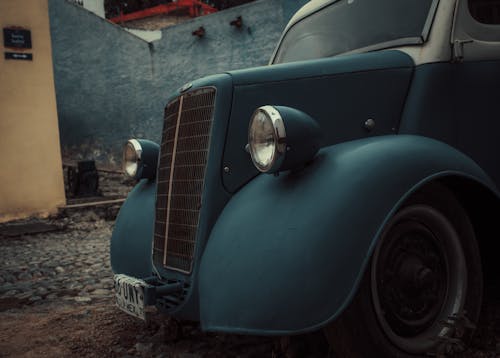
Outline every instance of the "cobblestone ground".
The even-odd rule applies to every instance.
[[[112,297],[113,282],[109,259],[109,239],[111,235],[113,222],[119,208],[119,204],[115,206],[97,206],[86,209],[66,210],[53,219],[41,220],[31,219],[20,221],[20,225],[38,223],[54,226],[58,230],[40,234],[30,234],[18,236],[5,235],[7,225],[0,225],[0,307],[16,306],[29,304],[46,303],[51,301],[88,302],[100,298]],[[99,192],[107,198],[124,198],[132,187],[132,183],[126,180],[121,173],[100,172]]]
[[[96,210],[90,209],[68,212],[57,219],[43,221],[57,227],[58,231],[13,237],[2,235],[2,229],[0,225],[0,357],[121,357],[190,358],[213,357],[331,357],[320,334],[296,338],[291,341],[266,338],[202,333],[196,324],[182,324],[156,315],[148,325],[120,311],[114,306],[112,274],[109,261],[109,243],[113,222],[102,218],[112,218],[113,208]],[[497,357],[500,339],[500,300],[498,296],[487,298],[481,325],[471,348],[460,357]]]
[[[57,224],[69,225],[64,231],[3,239],[0,255],[1,268],[0,281],[0,300],[13,306],[52,300],[64,300],[80,302],[91,302],[94,298],[111,297],[113,283],[109,261],[109,238],[111,234],[111,225],[100,220],[92,211],[79,217],[80,223],[68,223],[67,219]],[[68,231],[72,231],[72,235],[68,235]]]

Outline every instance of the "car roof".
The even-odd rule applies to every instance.
[[[292,25],[311,14],[334,2],[339,0],[311,0],[300,8],[292,17],[286,26],[285,31],[289,29]]]

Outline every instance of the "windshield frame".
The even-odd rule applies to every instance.
[[[349,51],[336,54],[332,56],[322,57],[315,58],[315,59],[326,58],[374,51],[412,45],[420,45],[427,42],[434,20],[440,0],[432,0],[430,8],[420,36],[400,38],[398,39],[382,42]],[[287,34],[293,27],[307,18],[321,11],[325,8],[341,0],[332,0],[323,4],[313,11],[312,11],[301,16],[291,24],[289,23],[281,36],[277,46],[276,46],[268,65],[288,63],[295,61],[279,62],[275,62],[279,51]],[[313,58],[305,61],[315,60]]]

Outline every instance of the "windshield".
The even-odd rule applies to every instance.
[[[423,43],[430,25],[431,16],[436,6],[436,0],[339,0],[304,18],[292,26],[283,37],[275,57],[273,63],[281,63],[327,57],[363,49],[369,50],[371,46],[386,47]]]

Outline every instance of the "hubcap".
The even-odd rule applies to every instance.
[[[446,292],[448,271],[445,259],[434,246],[435,239],[430,231],[411,222],[403,222],[396,229],[403,235],[395,240],[389,249],[380,255],[379,265],[380,269],[377,276],[377,283],[380,300],[380,305],[386,319],[396,334],[405,337],[415,336],[429,328],[435,320],[442,306]]]
[[[449,334],[450,329],[442,324],[452,315],[460,312],[464,304],[467,278],[464,255],[458,235],[449,221],[438,211],[428,206],[414,205],[401,210],[387,225],[373,256],[371,282],[373,302],[377,318],[384,333],[397,346],[408,353],[424,353],[436,345],[438,337]]]

